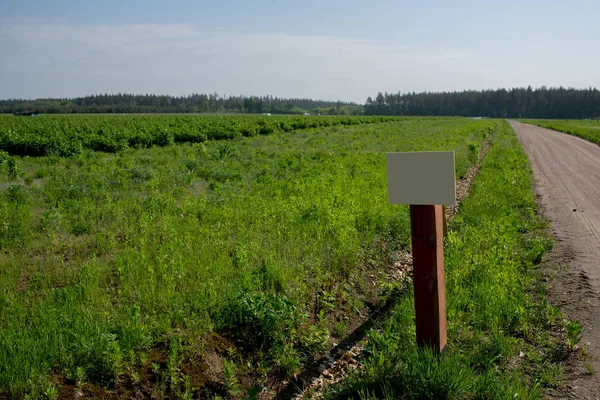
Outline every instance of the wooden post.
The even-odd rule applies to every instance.
[[[438,352],[444,351],[447,343],[446,324],[446,299],[444,275],[444,266],[443,237],[445,216],[441,205],[410,205],[411,232],[412,240],[414,297],[415,304],[417,344],[421,347],[428,346]]]
[[[442,206],[443,225],[443,233],[444,237],[446,237],[448,232],[447,221],[446,210],[446,206]]]
[[[410,204],[411,234],[412,238],[413,272],[417,344],[421,347],[427,346],[438,352],[443,352],[447,344],[446,321],[446,298],[444,276],[444,252],[443,246],[445,230],[445,213],[442,205],[456,205],[455,165],[453,152],[410,152],[408,153],[387,153],[386,158],[388,177],[388,197],[391,204]]]

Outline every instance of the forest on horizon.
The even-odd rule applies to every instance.
[[[593,88],[583,89],[542,87],[534,89],[530,86],[526,88],[484,90],[471,90],[448,92],[394,93],[380,92],[373,98],[369,96],[363,106],[353,102],[316,100],[299,98],[282,98],[270,96],[221,96],[217,94],[194,94],[186,96],[117,94],[104,94],[73,98],[51,98],[30,100],[14,99],[0,100],[0,113],[7,114],[28,110],[34,110],[48,114],[95,113],[200,113],[302,114],[306,113],[326,115],[462,116],[500,118],[537,118],[580,119],[600,117],[600,90]]]

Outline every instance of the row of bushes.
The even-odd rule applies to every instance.
[[[177,143],[195,143],[210,140],[225,140],[245,136],[269,135],[278,132],[289,132],[297,130],[342,125],[352,125],[391,121],[393,117],[348,117],[326,116],[301,117],[279,116],[189,116],[185,115],[173,116],[45,116],[38,118],[26,118],[4,117],[0,118],[0,149],[12,155],[29,156],[42,156],[53,155],[69,157],[80,153],[85,149],[113,153],[130,148],[146,148],[154,146],[164,147]]]

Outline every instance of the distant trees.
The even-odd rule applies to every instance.
[[[43,113],[218,113],[222,112],[243,113],[301,114],[308,113],[326,115],[411,115],[434,116],[474,116],[508,118],[546,118],[575,119],[600,117],[600,92],[597,88],[582,89],[541,87],[534,89],[530,86],[525,88],[451,92],[393,93],[377,93],[375,98],[368,97],[364,105],[349,102],[329,101],[295,98],[281,98],[270,96],[220,96],[216,94],[193,94],[181,97],[161,95],[105,94],[66,99],[0,100],[0,114],[26,110],[38,110]]]
[[[436,116],[476,116],[506,118],[543,118],[576,119],[600,117],[600,91],[595,88],[584,89],[562,88],[548,88],[544,86],[534,89],[530,86],[525,88],[454,92],[390,93],[378,93],[374,101],[371,97],[367,98],[364,111],[366,115],[413,115]]]
[[[359,115],[363,113],[363,106],[355,103],[338,101],[325,101],[295,98],[288,99],[269,96],[220,96],[216,94],[194,94],[179,97],[173,96],[148,94],[144,95],[120,94],[105,94],[74,98],[23,100],[18,99],[0,100],[0,113],[11,113],[24,110],[33,109],[38,110],[43,113],[211,113],[224,112],[247,113],[300,114],[307,112],[324,114]]]

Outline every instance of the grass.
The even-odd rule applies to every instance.
[[[585,363],[584,366],[589,375],[595,375],[596,373],[596,371],[594,367],[591,363]]]
[[[386,151],[456,150],[456,176],[465,176],[484,139],[501,124],[492,120],[406,118],[387,123],[327,128],[144,149],[128,149],[111,154],[86,150],[71,157],[48,156],[35,158],[1,155],[0,178],[0,394],[42,396],[65,384],[97,390],[153,385],[146,394],[167,397],[207,395],[204,378],[189,368],[203,362],[212,334],[222,338],[218,357],[225,361],[225,386],[212,387],[210,393],[223,395],[271,377],[292,375],[315,353],[327,347],[335,312],[357,313],[363,305],[361,298],[372,270],[383,269],[392,262],[395,250],[407,248],[409,239],[408,208],[388,205],[385,163]],[[242,375],[253,374],[254,381],[247,383]]]
[[[566,133],[580,137],[596,144],[600,145],[600,120],[520,120],[521,122],[533,124],[542,127]]]
[[[388,318],[369,333],[366,357],[361,371],[350,376],[344,382],[329,389],[326,399],[354,398],[461,399],[501,399],[510,398],[531,399],[541,397],[545,389],[559,384],[561,372],[559,362],[567,346],[580,335],[579,325],[571,323],[567,340],[550,333],[564,327],[558,310],[548,305],[536,265],[551,246],[551,241],[545,234],[546,223],[536,215],[531,169],[525,155],[508,124],[503,123],[501,129],[496,130],[495,140],[485,159],[468,196],[462,203],[458,214],[453,220],[445,245],[448,327],[448,351],[438,358],[430,350],[416,348],[412,285],[407,285],[408,293],[400,298]]]

